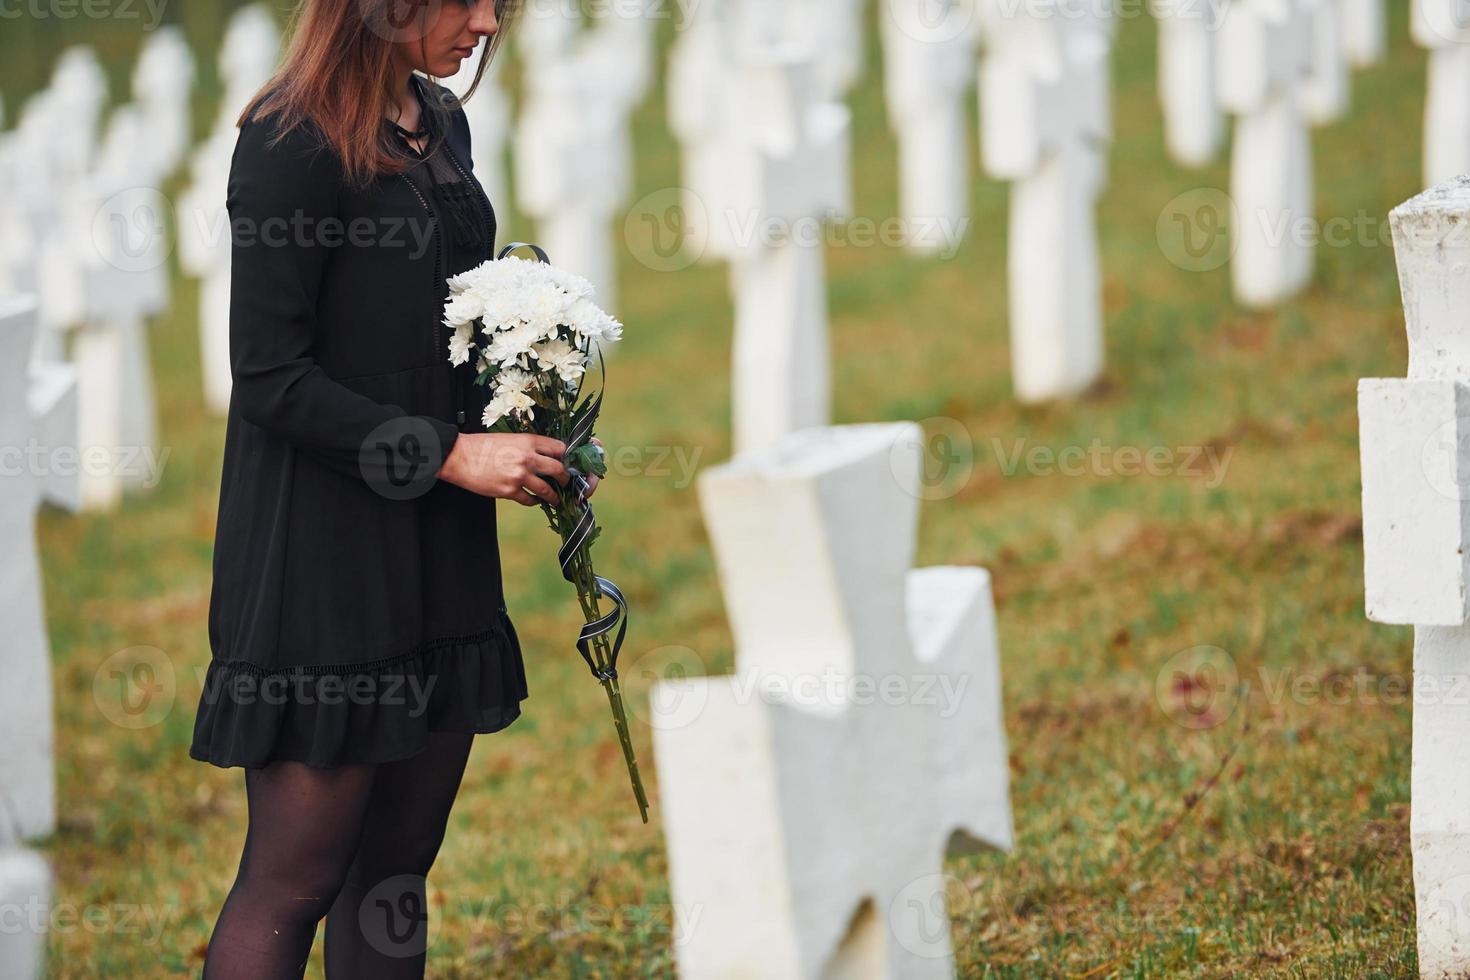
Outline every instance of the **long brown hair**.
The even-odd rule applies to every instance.
[[[253,115],[279,117],[279,138],[305,122],[313,122],[341,159],[347,180],[361,185],[380,175],[402,172],[412,160],[383,136],[383,119],[395,115],[401,93],[396,90],[392,63],[393,37],[416,16],[419,38],[427,36],[430,9],[455,0],[301,0],[291,17],[289,50],[281,67],[244,110],[237,124],[242,124]],[[473,95],[521,5],[520,0],[494,0],[498,30],[488,41],[471,89],[459,100],[428,99],[439,132],[447,131],[447,114]]]

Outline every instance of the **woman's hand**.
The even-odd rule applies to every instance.
[[[529,507],[543,502],[555,505],[561,498],[552,481],[565,486],[569,476],[561,460],[566,450],[565,444],[557,439],[531,434],[491,433],[463,433],[458,436],[452,449],[438,473],[440,479],[484,496],[514,500]]]

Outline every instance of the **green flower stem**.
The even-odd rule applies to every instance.
[[[644,823],[648,822],[648,803],[637,764],[618,679],[601,680],[607,693],[616,728],[626,762],[633,791]],[[601,617],[598,600],[600,596],[588,546],[584,544],[575,555],[570,569],[584,616],[584,622],[593,622]],[[556,508],[546,507],[552,528],[564,542],[576,524],[581,512],[582,502],[568,500],[569,493],[564,492],[560,506]],[[611,646],[605,634],[593,638],[591,644],[593,660],[599,669],[614,665]]]

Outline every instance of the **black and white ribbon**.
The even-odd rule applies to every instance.
[[[577,642],[578,650],[597,679],[605,683],[617,680],[616,662],[625,638],[628,620],[628,602],[614,582],[594,573],[593,577],[598,595],[610,599],[615,605],[610,611],[582,627]],[[558,559],[564,578],[576,586],[574,567],[578,553],[596,528],[594,513],[585,496],[592,486],[583,473],[567,463],[572,486],[582,504],[582,511],[575,525],[559,550]],[[577,448],[590,440],[602,403],[600,391],[566,438],[564,463]],[[617,633],[611,640],[608,664],[598,664],[592,652],[593,640],[610,633],[615,629]],[[545,251],[533,244],[514,242],[503,247],[496,258],[502,259],[518,248],[529,248],[539,262],[550,263]]]
[[[577,643],[578,649],[595,677],[604,682],[617,679],[616,662],[625,637],[628,619],[628,603],[619,588],[610,580],[594,573],[593,578],[599,594],[608,598],[615,604],[612,610],[582,627]],[[568,465],[572,486],[577,492],[583,508],[575,526],[565,540],[557,555],[565,580],[577,584],[573,568],[578,553],[596,527],[593,510],[585,495],[590,488],[590,481],[574,467]],[[566,439],[567,459],[575,449],[589,440],[601,407],[602,397],[600,392]],[[591,645],[594,639],[611,632],[615,627],[618,631],[612,640],[608,663],[600,666],[592,655]]]

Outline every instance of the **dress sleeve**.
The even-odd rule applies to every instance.
[[[405,490],[430,487],[458,437],[458,427],[438,418],[408,415],[397,406],[381,404],[334,381],[314,360],[319,290],[333,248],[325,244],[342,236],[321,232],[339,222],[337,206],[343,173],[335,154],[320,145],[310,126],[300,125],[272,144],[273,126],[252,118],[241,127],[228,182],[227,205],[232,233],[230,339],[234,402],[242,419],[285,441],[342,474],[358,479],[401,499],[417,495]],[[411,487],[405,486],[404,473],[412,474]]]

